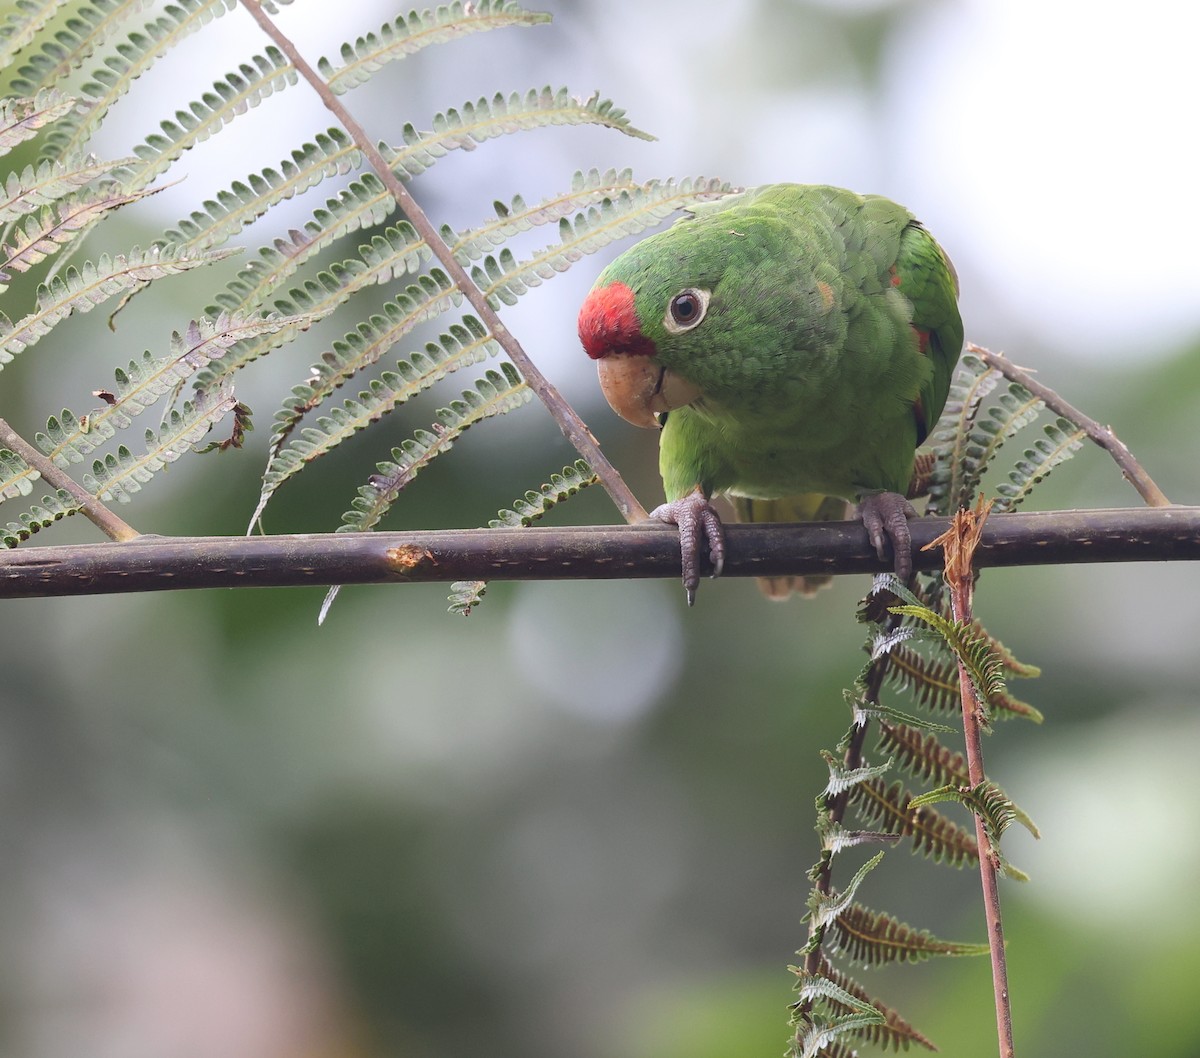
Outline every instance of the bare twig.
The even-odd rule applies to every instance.
[[[1014,1058],[1014,1045],[1004,937],[999,896],[999,851],[994,847],[982,816],[977,812],[975,816],[975,831],[979,852],[979,865],[992,971],[1000,1058]],[[975,510],[958,510],[948,531],[925,547],[930,549],[941,547],[944,552],[945,579],[950,590],[951,611],[956,622],[967,626],[972,620],[973,559],[992,503],[981,499]],[[983,760],[982,735],[985,717],[966,665],[960,657],[958,664],[964,735],[969,780],[972,788],[979,788],[986,778]]]
[[[678,532],[664,524],[648,523],[636,526],[611,526],[318,534],[294,536],[172,538],[144,536],[130,542],[0,549],[0,597],[100,594],[192,588],[511,580],[678,578],[680,557]],[[1200,507],[1173,507],[1007,514],[990,518],[975,556],[975,567],[1200,559]],[[859,521],[784,525],[729,524],[724,578],[883,572],[891,565],[878,559]],[[937,555],[917,550],[947,530],[947,518],[923,518],[910,522],[917,570],[941,568]]]
[[[53,488],[67,491],[79,506],[81,512],[111,540],[119,542],[132,541],[141,535],[135,529],[114,513],[33,446],[28,443],[4,420],[0,418],[0,446],[7,448],[18,456],[30,467],[37,471],[43,481]]]
[[[282,51],[347,131],[414,228],[519,370],[531,389],[545,405],[565,436],[595,472],[627,522],[637,522],[646,519],[645,510],[616,470],[603,454],[595,437],[571,406],[535,365],[442,238],[438,230],[393,171],[364,130],[333,93],[320,76],[300,55],[292,43],[262,10],[257,0],[242,0],[243,5]]]
[[[1103,426],[1067,402],[1053,390],[1034,379],[1029,373],[1015,366],[1006,358],[974,343],[967,343],[967,349],[1005,377],[1025,387],[1032,394],[1042,400],[1046,407],[1069,420],[1085,432],[1089,438],[1109,452],[1124,476],[1150,506],[1169,506],[1171,502],[1136,459],[1128,448],[1116,435],[1111,426]]]

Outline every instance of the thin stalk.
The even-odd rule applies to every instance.
[[[1092,441],[1109,452],[1124,476],[1150,506],[1170,506],[1171,502],[1132,454],[1128,447],[1117,437],[1111,426],[1104,426],[1067,402],[1053,390],[1034,379],[1029,373],[1017,367],[1004,357],[973,343],[967,343],[967,349],[1005,377],[1025,387],[1032,394],[1042,400],[1046,407],[1067,419],[1083,430]]]
[[[981,815],[975,813],[975,830],[979,851],[979,866],[992,972],[1000,1058],[1012,1058],[1015,1054],[1005,948],[999,893],[999,853],[994,847]],[[945,576],[950,592],[951,611],[956,622],[966,625],[972,621],[973,557],[992,503],[982,501],[974,510],[960,510],[955,516],[949,530],[929,547],[940,546],[944,549]],[[983,759],[982,735],[986,717],[965,664],[959,659],[958,665],[964,735],[969,781],[973,788],[984,782],[986,776]]]
[[[535,365],[442,238],[434,225],[388,164],[366,133],[320,76],[302,57],[291,42],[262,10],[257,0],[241,0],[242,4],[310,85],[347,131],[393,197],[398,206],[523,376],[530,388],[545,405],[564,435],[587,462],[627,522],[637,522],[646,519],[646,511],[602,452],[597,441],[587,426],[556,388]]]
[[[117,542],[131,541],[138,538],[141,534],[113,512],[33,446],[28,443],[4,420],[0,418],[0,446],[7,448],[18,456],[30,467],[34,469],[50,487],[68,492],[79,506],[80,512],[102,531],[111,540]]]

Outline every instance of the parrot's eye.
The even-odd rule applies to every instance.
[[[704,319],[711,292],[696,288],[685,288],[671,298],[663,324],[670,333],[682,333],[695,327]]]

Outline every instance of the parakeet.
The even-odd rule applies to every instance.
[[[584,350],[597,363],[603,392],[615,411],[636,426],[661,426],[660,465],[667,502],[650,515],[679,527],[687,601],[693,602],[704,549],[717,576],[724,558],[723,526],[709,499],[727,494],[743,521],[794,521],[844,517],[852,500],[882,560],[890,541],[897,573],[906,580],[913,568],[907,519],[916,513],[906,498],[916,449],[940,416],[963,341],[956,273],[941,247],[908,210],[887,199],[827,186],[784,184],[763,186],[694,207],[673,226],[636,244],[604,269],[581,307],[577,327]],[[772,595],[787,595],[790,578],[776,578],[763,586]]]

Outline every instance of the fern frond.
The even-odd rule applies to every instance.
[[[974,497],[975,483],[967,478],[966,452],[973,426],[983,400],[995,389],[1002,377],[974,354],[964,353],[959,361],[943,413],[929,440],[929,445],[937,456],[928,484],[928,509],[930,513],[948,516]]]
[[[35,136],[44,126],[61,119],[71,112],[76,106],[76,99],[65,95],[55,89],[45,89],[30,97],[11,98],[0,100],[0,154],[6,153],[19,144]]]
[[[237,71],[214,83],[211,90],[204,93],[199,101],[191,102],[187,110],[177,110],[173,120],[161,121],[160,132],[153,133],[132,149],[143,164],[131,168],[130,181],[135,188],[148,184],[184,153],[216,133],[225,125],[272,94],[296,82],[298,75],[288,59],[274,46],[268,46],[263,54],[253,56],[250,62],[240,64]]]
[[[927,807],[912,807],[913,795],[898,781],[889,786],[877,779],[856,785],[849,791],[848,800],[865,824],[912,841],[913,849],[928,858],[959,868],[978,864],[978,846],[974,835],[935,810]]]
[[[560,125],[599,125],[644,140],[654,140],[653,136],[633,126],[626,117],[624,110],[615,106],[611,100],[602,99],[597,92],[585,99],[574,96],[567,87],[556,89],[546,86],[508,94],[496,93],[490,100],[483,98],[433,116],[433,132],[440,137],[448,136],[467,148],[501,133],[536,127]]]
[[[123,28],[124,23],[149,5],[150,0],[87,0],[74,8],[64,23],[56,28],[53,42],[44,43],[39,53],[31,56],[18,70],[12,85],[14,91],[30,95],[44,87],[55,84],[80,67],[100,46]]]
[[[84,475],[83,484],[101,501],[126,503],[159,471],[195,447],[216,424],[235,407],[236,403],[231,390],[210,394],[202,394],[195,401],[186,403],[181,410],[171,412],[163,431],[146,430],[146,452],[136,458],[124,444],[116,452],[93,464],[92,473]]]
[[[844,751],[856,730],[863,727],[871,720],[910,726],[915,729],[944,733],[956,732],[957,728],[938,723],[926,718],[904,712],[884,703],[871,702],[858,691],[845,690],[843,694],[853,713],[854,721],[853,726],[838,744],[838,750]]]
[[[512,508],[498,511],[497,518],[489,520],[489,528],[529,526],[539,520],[554,507],[585,488],[597,483],[599,479],[584,460],[577,460],[573,465],[564,467],[561,473],[552,474],[549,482],[542,485],[538,491],[527,491],[524,498],[516,500]],[[453,582],[449,601],[449,612],[469,616],[473,608],[479,604],[487,589],[487,581]]]
[[[20,515],[18,521],[11,521],[0,527],[0,541],[6,548],[14,548],[42,529],[78,511],[79,507],[71,494],[59,488],[53,495],[44,496],[41,502]]]
[[[309,311],[319,311],[323,304],[330,310],[364,287],[384,283],[417,270],[430,255],[429,248],[406,220],[372,237],[371,242],[359,246],[359,256],[334,265],[319,277],[324,293],[311,283],[306,284],[304,295],[318,299]],[[229,311],[247,311],[258,307],[290,271],[292,262],[309,244],[305,233],[295,232],[290,241],[278,240],[274,249],[261,248],[258,255],[216,299],[219,308]],[[295,297],[298,291],[292,290],[289,295]]]
[[[216,199],[202,202],[202,211],[196,211],[165,233],[161,242],[189,249],[203,249],[219,245],[269,210],[273,206],[313,187],[325,179],[346,173],[359,164],[359,152],[347,134],[339,128],[331,128],[293,152],[291,158],[280,163],[278,169],[269,167],[219,192]]]
[[[369,388],[318,418],[315,425],[302,430],[300,435],[275,453],[264,475],[259,503],[251,519],[251,524],[256,523],[274,493],[309,463],[327,454],[343,442],[392,411],[432,384],[437,373],[446,373],[440,364],[434,366],[434,370],[421,373],[384,372],[381,378],[370,381]]]
[[[448,612],[467,617],[473,612],[474,608],[480,605],[488,587],[488,581],[483,580],[475,581],[457,581],[452,583],[450,593],[448,597]]]
[[[817,832],[822,852],[834,856],[839,855],[847,849],[869,844],[877,844],[896,845],[901,840],[901,836],[881,831],[852,830],[836,822],[831,822],[827,819],[822,819],[817,826]]]
[[[1087,436],[1086,431],[1060,416],[1054,424],[1044,425],[1045,438],[1037,439],[1032,448],[1027,448],[1013,470],[1009,472],[1009,482],[1000,482],[996,487],[997,499],[993,508],[1000,512],[1012,510],[1026,499],[1032,488],[1044,479],[1054,468],[1074,455],[1082,446]]]
[[[87,110],[80,118],[48,136],[45,157],[61,157],[84,150],[109,108],[127,92],[135,80],[150,69],[154,62],[188,35],[233,9],[237,0],[175,0],[160,15],[110,49],[81,91],[81,96]]]
[[[990,637],[978,633],[972,625],[952,620],[923,606],[903,605],[889,608],[895,614],[913,618],[926,624],[947,643],[967,672],[980,698],[985,702],[1003,695],[1004,690],[1003,667],[991,648]]]
[[[330,60],[322,56],[316,67],[335,93],[341,94],[367,81],[377,71],[387,64],[412,54],[427,46],[440,43],[472,33],[513,25],[530,26],[551,21],[550,14],[525,11],[510,0],[481,0],[466,3],[456,0],[452,4],[421,12],[413,11],[406,17],[402,16],[383,26],[378,32],[359,37],[353,45],[346,43],[340,48],[341,66],[336,68]]]
[[[390,194],[374,174],[366,173],[319,209],[301,231],[292,233],[290,240],[277,240],[274,249],[261,250],[259,257],[235,279],[217,301],[226,309],[247,308],[263,303],[306,262],[340,236],[379,224],[396,209]],[[643,191],[644,186],[616,178],[607,189],[598,173],[594,179],[576,174],[571,194],[553,199],[520,213],[497,206],[498,220],[459,235],[446,227],[441,234],[457,257],[466,263],[514,234],[608,197],[604,192]],[[285,183],[264,202],[225,192],[229,205],[205,203],[211,217],[195,213],[186,234],[185,246],[205,246],[217,241],[205,235],[221,221],[221,231],[227,233],[237,224],[248,222],[260,205],[267,206],[285,190],[294,193],[303,178],[314,180],[316,165],[310,164],[296,171],[296,180]],[[402,149],[381,148],[392,169],[400,174],[416,175],[459,143],[454,136],[410,133],[415,142]],[[518,129],[513,115],[501,116],[488,125],[480,121],[474,132],[481,137]],[[328,166],[340,166],[357,159],[357,152],[349,147],[312,160]]]
[[[793,1023],[795,1030],[792,1053],[803,1058],[810,1056],[814,1058],[830,1054],[830,1048],[841,1050],[840,1036],[863,1038],[865,1034],[886,1024],[885,1016],[872,1004],[860,999],[827,977],[799,972],[800,979],[798,989],[800,997],[794,1006]]]
[[[869,645],[869,659],[872,664],[885,654],[889,654],[897,650],[901,644],[914,638],[914,628],[904,625],[898,625],[894,627],[883,627],[872,636]]]
[[[906,600],[906,607],[886,606],[887,612],[922,622],[927,627],[923,633],[881,633],[872,638],[872,658],[887,652],[889,659],[884,678],[894,686],[911,694],[916,701],[931,712],[957,712],[961,707],[961,693],[958,679],[955,638],[968,645],[989,678],[983,683],[975,683],[989,710],[1001,718],[1020,716],[1040,724],[1044,718],[1037,709],[1013,696],[1008,690],[1003,677],[1006,672],[1016,677],[1035,677],[1041,673],[1037,667],[1020,662],[976,619],[964,628],[956,623],[937,600],[930,598],[929,586],[918,586],[916,592],[896,582],[892,574],[884,574],[876,578],[870,595],[859,612],[859,620],[878,621],[882,615],[877,611],[894,597]],[[950,652],[942,658],[931,658],[905,644],[918,639],[932,643]],[[973,681],[981,674],[975,671]]]
[[[1027,814],[1022,811],[995,782],[985,779],[974,786],[953,784],[943,786],[913,798],[910,804],[917,807],[948,801],[961,803],[982,819],[993,845],[997,847],[1003,834],[1013,822],[1021,822],[1034,837],[1040,837],[1039,831]]]
[[[442,238],[464,264],[478,259],[514,236],[537,226],[557,221],[566,216],[624,193],[635,193],[645,185],[633,179],[631,168],[618,171],[611,168],[603,173],[595,169],[586,172],[578,171],[573,176],[570,190],[544,199],[530,207],[521,196],[515,196],[508,205],[498,201],[494,203],[495,219],[461,234],[446,226],[441,231]]]
[[[860,867],[843,891],[822,892],[818,888],[811,891],[808,898],[810,929],[810,938],[805,948],[801,949],[800,954],[806,954],[820,945],[823,931],[851,906],[857,891],[868,874],[883,860],[884,852],[879,852]]]
[[[89,156],[76,156],[60,161],[47,160],[27,167],[19,174],[9,173],[4,181],[4,188],[0,195],[0,223],[6,223],[55,202],[118,169],[127,165],[131,159],[101,161]]]
[[[983,407],[981,391],[994,388],[1001,383],[990,381],[992,373],[969,377],[966,402],[955,403],[960,415],[950,421],[964,432],[945,438],[939,430],[939,443],[944,440],[943,457],[931,472],[929,488],[931,499],[941,514],[969,504],[980,487],[981,479],[1005,442],[1037,417],[1044,403],[1017,382],[1007,381],[995,396],[995,402]],[[969,362],[967,372],[979,369]]]
[[[8,449],[0,448],[0,502],[28,495],[33,490],[33,482],[40,478],[40,474],[17,455]]]
[[[256,258],[215,299],[228,309],[239,305],[243,311],[261,305],[309,260],[339,237],[361,228],[376,226],[388,217],[395,205],[390,196],[383,193],[383,185],[374,174],[368,173],[345,188],[336,199],[327,200],[326,208],[314,210],[314,217],[303,228],[290,231],[287,238],[277,238],[272,247],[261,247]],[[349,260],[336,267],[348,271],[362,271],[362,261]],[[389,228],[385,234],[391,236],[398,232],[412,233],[406,221],[394,228]],[[387,280],[368,276],[358,286]],[[360,253],[368,249],[360,246]]]
[[[817,800],[819,805],[831,798],[836,797],[858,785],[863,784],[880,777],[890,769],[891,761],[871,766],[865,765],[853,768],[847,768],[842,761],[824,750],[821,754],[829,769],[829,781]]]
[[[304,284],[303,289],[292,288],[286,299],[277,299],[274,306],[283,313],[317,320],[324,317],[364,287],[388,282],[409,272],[414,272],[429,255],[428,247],[406,221],[388,228],[360,250],[362,257],[335,264]],[[272,286],[274,268],[282,266],[283,254],[276,250],[265,250],[227,289],[216,297],[217,306],[209,312],[251,312],[261,303],[260,292]],[[238,345],[215,369],[204,372],[196,383],[208,389],[290,339],[294,332],[285,329],[274,335]]]
[[[885,678],[891,685],[910,694],[923,707],[935,713],[954,713],[961,710],[961,692],[956,661],[952,655],[941,658],[930,658],[914,649],[899,647],[891,651]],[[1035,707],[1015,697],[1009,690],[1001,674],[1010,667],[996,648],[1003,649],[1002,645],[974,621],[968,634],[993,674],[1002,677],[989,682],[986,696],[977,684],[976,689],[981,695],[992,719],[1005,719],[1019,717],[1041,724],[1045,718]],[[1036,676],[1039,670],[1032,666],[1024,666],[1013,658],[1011,664],[1020,666],[1022,671],[1013,671],[1014,676]],[[931,641],[946,647],[941,638],[927,637]]]
[[[102,407],[80,418],[65,409],[60,417],[51,417],[45,431],[35,435],[36,445],[61,469],[79,461],[132,423],[133,418],[155,404],[170,392],[175,391],[203,365],[222,356],[232,344],[260,333],[292,324],[295,318],[275,317],[246,319],[222,317],[215,321],[204,319],[191,322],[183,333],[175,332],[171,338],[171,356],[157,357],[147,350],[139,361],[131,361],[126,369],[117,369],[115,391],[96,391],[105,402]]]
[[[842,953],[850,960],[865,966],[879,966],[898,962],[911,963],[923,961],[934,956],[971,956],[988,954],[988,944],[973,944],[941,940],[925,930],[917,930],[886,913],[872,910],[857,902],[844,909],[835,919],[831,933],[831,948]]]
[[[543,517],[553,508],[587,487],[596,484],[599,480],[584,460],[577,460],[573,465],[564,467],[561,473],[552,474],[549,482],[542,485],[538,491],[528,490],[523,499],[517,499],[511,509],[503,509],[497,512],[497,517],[488,521],[489,528],[516,527],[528,527]]]
[[[968,765],[963,755],[943,745],[935,734],[927,734],[916,728],[903,724],[880,723],[879,728],[878,748],[887,753],[912,775],[937,785],[969,785]]]
[[[995,396],[996,403],[988,406],[983,414],[979,415],[970,436],[973,444],[968,446],[967,453],[969,458],[978,468],[978,478],[982,476],[1005,441],[1034,420],[1044,406],[1042,401],[1018,383],[1008,382],[1004,389]],[[978,479],[971,492],[977,488]]]
[[[937,713],[951,713],[961,710],[961,698],[957,662],[951,657],[931,658],[910,647],[897,647],[890,652],[890,661],[885,673],[885,679],[896,688],[910,694],[917,703],[927,710]]]
[[[488,417],[509,412],[529,401],[532,395],[511,364],[502,363],[501,372],[489,371],[473,390],[463,391],[463,399],[440,411],[432,431],[420,430],[392,452],[392,460],[378,463],[379,473],[372,476],[370,483],[360,488],[351,510],[346,512],[337,531],[362,531],[371,529],[384,517],[403,489],[431,460],[449,449],[457,438],[472,425]]]
[[[840,1037],[853,1036],[878,1021],[878,1015],[872,1012],[842,1015],[833,1017],[810,1016],[796,1022],[797,1030],[791,1051],[794,1058],[857,1058],[857,1052],[843,1043]]]
[[[691,203],[710,198],[719,198],[730,191],[730,186],[715,180],[653,182],[637,192],[624,192],[615,199],[609,199],[578,214],[572,222],[567,216],[558,222],[559,242],[521,263],[506,249],[497,257],[488,256],[472,269],[472,278],[494,303],[514,304],[520,295],[569,267],[586,254],[592,253],[624,236],[638,234]]]
[[[157,192],[153,189],[123,194],[111,189],[100,189],[71,195],[41,209],[16,228],[10,242],[0,248],[0,273],[25,272],[80,237],[92,224],[106,213]]]
[[[844,972],[830,963],[822,954],[816,976],[802,969],[793,968],[802,988],[819,978],[825,980],[852,999],[852,1003],[842,1001],[834,991],[823,997],[835,1007],[842,1007],[848,1012],[856,1009],[856,1004],[865,1004],[875,1009],[882,1018],[882,1024],[866,1029],[861,1035],[862,1039],[883,1049],[908,1050],[912,1044],[933,1051],[937,1049],[931,1041],[912,1026],[894,1009],[875,998],[859,983]]]
[[[434,269],[385,306],[383,310],[333,344],[332,349],[323,354],[321,362],[312,366],[308,380],[292,388],[292,395],[275,415],[269,450],[273,455],[302,419],[360,371],[368,367],[418,323],[436,316],[461,297],[441,270]],[[500,348],[476,317],[467,315],[434,342],[427,343],[425,349],[396,364],[404,389],[396,390],[401,402],[456,370],[497,354]]]
[[[347,233],[379,224],[396,209],[390,194],[374,174],[366,173],[319,209],[303,229],[259,252],[259,258],[241,272],[216,301],[227,311],[243,311],[265,302],[310,258]],[[189,222],[182,222],[169,238],[187,247],[214,245],[277,200],[313,184],[325,170],[357,162],[357,150],[349,148],[321,152],[296,168],[294,179],[263,189],[249,199],[245,192],[226,192],[218,203],[205,203],[206,213],[194,214]],[[517,215],[515,209],[481,228],[458,235],[445,228],[442,234],[459,260],[471,261],[512,234],[608,197],[598,173],[594,180],[576,173],[571,196],[560,196]],[[380,147],[394,172],[415,176],[452,148],[463,146],[461,131],[418,134],[409,127],[404,135],[412,142],[399,149]],[[497,114],[477,115],[471,133],[477,140],[526,127],[521,114],[510,110]],[[667,206],[659,216],[643,225],[653,224],[675,209],[695,201],[729,192],[729,186],[703,180],[696,181],[696,192],[679,195],[676,206]],[[656,180],[642,186],[618,179],[612,181],[611,193],[636,193],[639,197],[660,186]],[[533,124],[544,123],[545,111],[535,106],[525,117]]]
[[[489,255],[471,269],[472,278],[494,304],[514,304],[521,294],[566,269],[583,257],[624,236],[638,233],[693,203],[723,196],[733,189],[726,183],[702,178],[698,180],[651,182],[635,192],[624,192],[578,214],[573,220],[563,217],[559,222],[560,241],[520,263],[507,248],[497,256]]]
[[[161,277],[180,273],[230,256],[235,250],[213,250],[188,256],[152,246],[146,250],[133,249],[127,254],[113,256],[103,255],[95,262],[86,262],[78,268],[72,267],[39,287],[35,311],[13,324],[6,324],[0,333],[0,368],[51,330],[58,322],[75,312],[85,313],[113,296],[137,289]]]
[[[625,117],[625,112],[595,94],[586,99],[575,98],[566,87],[556,89],[547,86],[525,92],[496,93],[490,100],[484,97],[434,115],[431,132],[419,132],[409,123],[401,131],[405,147],[396,149],[391,157],[385,154],[393,171],[416,176],[451,149],[472,150],[476,145],[498,136],[531,129],[559,125],[600,125],[640,139],[654,139],[650,135],[632,126]]]
[[[38,34],[68,0],[15,0],[15,9],[0,28],[0,68],[6,68],[12,61],[14,56],[33,41]]]
[[[1006,673],[1015,678],[1038,678],[1041,674],[1041,670],[1038,666],[1021,661],[1003,643],[984,628],[980,620],[976,619],[972,623],[972,628],[975,633],[987,637],[992,651]]]

